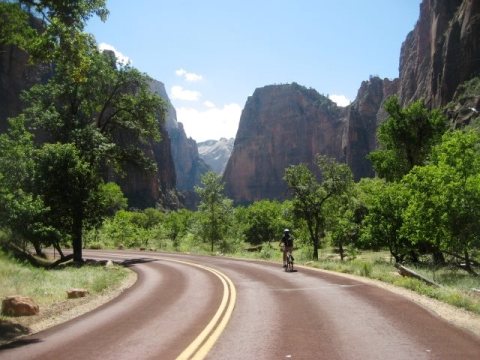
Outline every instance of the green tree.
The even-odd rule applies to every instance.
[[[224,196],[224,185],[221,180],[221,176],[212,172],[208,172],[201,177],[202,187],[195,187],[196,192],[200,198],[200,203],[198,207],[199,214],[201,215],[200,225],[202,233],[211,244],[211,251],[213,252],[215,243],[220,241],[226,233],[231,220],[233,208],[233,202]]]
[[[2,1],[0,4],[0,44],[7,45],[14,45],[25,51],[35,36],[36,32],[30,25],[29,20],[29,14],[23,10],[19,3]]]
[[[433,148],[430,165],[415,168],[404,180],[413,195],[406,211],[404,231],[415,242],[430,242],[436,247],[460,259],[465,265],[466,270],[473,273],[473,261],[472,252],[480,250],[480,194],[480,134],[476,131],[453,131],[445,134],[441,143]]]
[[[34,191],[34,183],[33,176],[35,172],[35,165],[34,158],[36,150],[33,141],[33,135],[27,131],[21,118],[10,120],[8,131],[0,136],[0,226],[13,230],[13,242],[21,248],[26,248],[27,242],[33,245],[38,255],[41,255],[42,240],[53,230],[46,225],[44,219],[48,209],[41,198]]]
[[[72,239],[74,253],[82,253],[82,234],[87,216],[85,212],[92,191],[92,187],[98,185],[95,180],[95,174],[87,162],[83,161],[77,149],[71,144],[45,144],[38,152],[36,159],[35,185],[38,192],[49,207],[48,218],[47,222],[55,227],[63,237]]]
[[[98,219],[98,221],[96,225],[100,225],[101,221],[106,216],[114,216],[117,211],[126,209],[128,205],[128,200],[124,195],[119,185],[113,182],[101,183],[97,191],[94,195],[95,197],[91,203],[95,206],[87,209],[88,212],[92,212],[98,211],[98,213],[91,217]]]
[[[352,183],[345,193],[336,197],[327,203],[327,215],[326,227],[330,232],[332,244],[336,247],[342,261],[343,261],[346,255],[346,247],[354,248],[358,246],[361,224],[366,213],[366,208],[359,199],[357,192],[357,187]]]
[[[343,194],[353,181],[353,177],[351,171],[346,164],[340,164],[328,157],[319,155],[316,159],[316,164],[320,168],[322,175],[322,179],[320,183],[310,169],[305,164],[293,165],[285,170],[285,180],[293,195],[293,202],[294,216],[305,221],[313,248],[313,259],[318,261],[318,250],[320,246],[321,240],[325,233],[325,224],[326,220],[325,207],[326,201],[333,197]]]
[[[170,212],[166,214],[164,226],[166,230],[168,236],[172,241],[174,249],[177,250],[180,245],[181,240],[188,232],[191,225],[192,217],[192,212],[186,209],[182,209]]]
[[[44,20],[42,29],[35,32],[33,40],[25,42],[26,48],[33,60],[54,63],[54,74],[47,83],[36,85],[25,94],[24,101],[28,106],[22,115],[34,134],[40,136],[41,140],[60,145],[45,150],[43,161],[52,161],[59,166],[68,165],[76,175],[74,183],[77,187],[69,186],[71,191],[67,198],[77,201],[74,210],[69,203],[70,210],[63,213],[76,217],[62,220],[62,224],[72,223],[71,232],[68,236],[72,239],[75,261],[82,261],[82,227],[92,222],[91,213],[86,210],[103,182],[102,175],[107,167],[120,172],[125,162],[134,162],[151,171],[155,168],[153,161],[145,156],[141,146],[147,142],[160,140],[157,119],[163,118],[164,106],[160,98],[150,92],[147,77],[129,66],[117,68],[114,59],[98,52],[93,37],[83,32],[86,19],[98,14],[103,20],[108,13],[103,0],[87,0],[72,2],[52,0],[34,1],[14,1],[16,5],[35,14],[41,14]],[[44,201],[66,197],[63,187],[53,188],[45,185],[43,189],[49,192]],[[41,184],[40,174],[46,178],[52,178],[48,171],[56,171],[54,167],[42,167],[36,179]],[[74,162],[60,164],[63,151],[74,155]],[[58,205],[45,202],[46,207],[58,209]],[[19,41],[10,37],[6,40],[14,43]],[[57,212],[55,223],[60,224]],[[7,37],[9,33],[6,29],[3,33]],[[67,227],[62,225],[62,231]]]
[[[283,205],[277,201],[265,200],[261,201],[257,201],[246,208],[246,222],[244,231],[246,241],[254,245],[257,245],[265,242],[269,243],[273,241],[278,240],[281,236],[283,229],[287,227],[286,219],[283,216]]]
[[[25,97],[30,105],[23,113],[32,126],[48,133],[51,141],[74,145],[80,158],[88,172],[85,182],[75,182],[80,187],[70,189],[77,202],[76,212],[71,214],[78,218],[73,221],[74,226],[72,237],[75,261],[81,261],[82,227],[90,221],[89,214],[85,210],[87,201],[102,183],[102,172],[106,165],[121,172],[122,164],[129,162],[135,162],[145,168],[153,170],[155,165],[144,154],[141,148],[142,144],[153,139],[159,140],[157,117],[163,111],[161,99],[149,92],[146,78],[134,69],[124,68],[117,71],[104,55],[93,52],[91,74],[86,82],[78,83],[69,83],[57,73],[47,84],[34,86]],[[132,142],[126,143],[121,141],[120,133],[130,138]],[[57,192],[63,192],[65,188],[57,187]]]
[[[395,181],[399,180],[415,166],[424,164],[432,146],[441,139],[441,135],[447,130],[447,120],[438,109],[428,110],[421,100],[417,101],[402,109],[396,97],[391,97],[385,101],[384,107],[389,116],[379,127],[377,133],[379,145],[379,149],[372,152],[368,155],[378,176],[384,178],[388,181]]]
[[[403,214],[408,205],[409,197],[409,192],[402,183],[388,183],[380,181],[375,181],[375,190],[369,195],[371,196],[368,206],[368,214],[364,217],[361,239],[366,246],[373,248],[379,248],[386,246],[397,262],[402,263],[411,252],[413,246],[408,237],[402,232],[403,220]]]

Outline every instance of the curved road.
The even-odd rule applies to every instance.
[[[480,339],[449,324],[423,308],[398,295],[371,285],[313,270],[301,268],[298,272],[286,273],[276,264],[211,257],[135,252],[89,252],[84,256],[110,258],[119,261],[125,260],[138,274],[138,281],[134,286],[109,303],[76,319],[23,339],[0,349],[0,359],[201,359],[429,359],[480,359]]]

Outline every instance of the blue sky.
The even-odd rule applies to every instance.
[[[235,136],[241,112],[247,99],[257,87],[294,82],[316,89],[319,93],[330,96],[341,104],[353,101],[362,81],[373,75],[390,78],[397,77],[401,44],[418,19],[420,0],[168,0],[106,0],[110,14],[105,24],[96,19],[90,20],[86,30],[94,35],[98,43],[105,47],[112,47],[120,54],[128,58],[133,66],[164,83],[170,98],[177,111],[177,119],[184,124],[187,135],[198,141]]]

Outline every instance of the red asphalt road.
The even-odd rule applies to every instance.
[[[124,252],[87,252],[86,256],[104,257],[121,256],[132,260],[131,268],[138,273],[138,281],[134,286],[109,303],[76,319],[23,339],[0,350],[0,359],[175,359],[201,332],[219,308],[224,290],[220,279],[207,270],[171,260],[180,260],[204,265],[222,272],[232,280],[236,288],[237,301],[231,318],[223,332],[206,357],[210,359],[340,359],[480,359],[480,339],[453,326],[403,297],[371,285],[318,271],[301,268],[298,272],[285,273],[278,264],[228,259],[224,258],[122,251]]]

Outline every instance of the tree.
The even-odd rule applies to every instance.
[[[402,263],[410,253],[413,247],[411,242],[407,236],[402,232],[403,220],[403,214],[408,205],[409,198],[409,192],[402,183],[390,183],[380,180],[374,180],[366,184],[370,195],[369,203],[367,204],[368,212],[364,219],[362,224],[361,239],[365,246],[372,248],[379,248],[386,246],[397,263]]]
[[[441,250],[453,255],[461,260],[465,265],[466,270],[473,273],[473,264],[472,253],[480,248],[480,174],[480,134],[476,131],[455,131],[444,134],[442,142],[433,148],[430,164],[422,167],[415,167],[410,174],[406,176],[404,181],[413,195],[406,211],[404,230],[414,242],[429,242]]]
[[[361,223],[366,213],[366,208],[360,201],[358,197],[356,186],[350,186],[344,194],[336,197],[327,203],[327,212],[329,215],[327,218],[326,227],[329,229],[333,245],[336,246],[341,259],[343,261],[345,257],[346,246],[357,247],[360,234]]]
[[[24,50],[26,49],[34,37],[36,32],[29,24],[29,14],[24,11],[18,3],[8,2],[2,1],[4,2],[0,2],[0,44],[7,45],[14,45]]]
[[[185,209],[180,209],[180,210],[169,212],[166,215],[164,226],[166,230],[168,236],[172,241],[174,249],[177,250],[180,244],[181,238],[186,235],[189,229],[192,216],[192,211]]]
[[[57,212],[52,219],[65,232],[67,222],[71,224],[71,232],[67,235],[72,239],[75,261],[82,262],[82,227],[92,222],[93,213],[86,210],[103,182],[102,175],[107,167],[120,173],[124,162],[134,161],[146,169],[153,170],[155,166],[152,160],[146,157],[142,150],[142,145],[153,140],[160,141],[158,119],[163,119],[165,108],[161,99],[150,92],[147,77],[129,66],[117,68],[114,60],[106,54],[101,54],[96,47],[93,37],[83,32],[85,21],[95,14],[104,19],[107,13],[104,0],[86,0],[71,2],[51,0],[13,2],[21,9],[42,15],[43,29],[36,31],[32,41],[25,40],[25,48],[34,60],[53,63],[54,73],[47,83],[34,85],[23,97],[28,106],[21,116],[38,139],[37,144],[51,143],[58,145],[46,148],[38,159],[43,164],[37,176],[37,182],[45,185],[42,189],[49,192],[44,198],[46,207],[59,210],[59,205],[47,201],[66,198],[76,204],[64,204],[70,210]],[[70,173],[75,181],[69,186],[70,194],[63,194],[64,187],[48,187],[41,177],[52,179],[57,165]],[[64,155],[68,153],[73,156],[74,161],[68,162]],[[58,217],[59,213],[75,217],[68,219]],[[6,38],[10,32],[2,31]],[[12,43],[17,41],[8,36]]]
[[[26,242],[32,243],[38,255],[41,255],[41,247],[42,239],[52,229],[45,225],[44,218],[48,210],[41,197],[34,193],[34,186],[33,175],[35,171],[35,165],[34,158],[36,150],[33,141],[33,136],[27,131],[21,118],[10,120],[8,131],[0,136],[0,226],[10,228],[13,232],[13,241],[21,248],[25,248]]]
[[[163,109],[161,100],[149,92],[146,78],[134,69],[126,68],[116,70],[104,55],[93,52],[90,73],[87,81],[80,83],[67,83],[57,73],[47,84],[34,86],[27,96],[30,105],[24,114],[33,126],[48,133],[51,141],[73,145],[78,152],[79,160],[86,165],[80,168],[89,170],[82,174],[86,182],[74,182],[78,187],[70,189],[72,198],[76,200],[76,212],[71,214],[75,217],[72,241],[76,261],[81,261],[81,245],[82,227],[90,221],[89,214],[85,210],[87,203],[102,182],[102,173],[106,166],[121,171],[122,164],[134,161],[146,169],[154,170],[154,164],[144,154],[141,148],[142,144],[153,139],[159,140],[157,118]],[[119,133],[130,138],[128,143],[123,141]],[[57,196],[62,196],[63,189],[59,186]],[[43,172],[44,177],[49,175]]]
[[[277,201],[264,200],[260,201],[257,201],[246,208],[246,224],[245,231],[246,241],[254,245],[257,245],[266,242],[270,243],[272,241],[279,240],[280,236],[284,228],[288,227],[286,221],[283,217],[283,209],[282,204]]]
[[[305,221],[308,229],[311,243],[313,247],[313,259],[318,261],[318,250],[321,242],[321,238],[324,237],[326,216],[324,211],[326,201],[335,196],[338,196],[345,192],[353,181],[353,177],[351,171],[346,164],[342,164],[336,163],[333,159],[320,155],[316,159],[316,164],[320,168],[322,175],[322,179],[320,183],[310,169],[305,164],[293,165],[285,170],[285,180],[293,195],[293,200],[294,216]]]
[[[441,136],[447,129],[447,123],[446,119],[438,109],[428,110],[425,106],[422,101],[415,101],[407,107],[402,109],[398,101],[398,97],[391,97],[385,101],[384,107],[389,116],[379,127],[377,133],[379,145],[379,149],[370,153],[368,157],[372,162],[375,170],[379,177],[384,178],[388,181],[395,181],[399,180],[415,166],[424,164],[432,146],[440,140]]]
[[[206,238],[211,244],[211,251],[213,252],[215,243],[221,240],[225,234],[231,218],[233,206],[233,201],[225,197],[223,193],[224,189],[224,185],[221,180],[221,176],[216,174],[213,172],[208,172],[201,177],[202,187],[195,187],[196,192],[200,198],[200,202],[198,209],[201,216],[201,226],[202,232]]]

